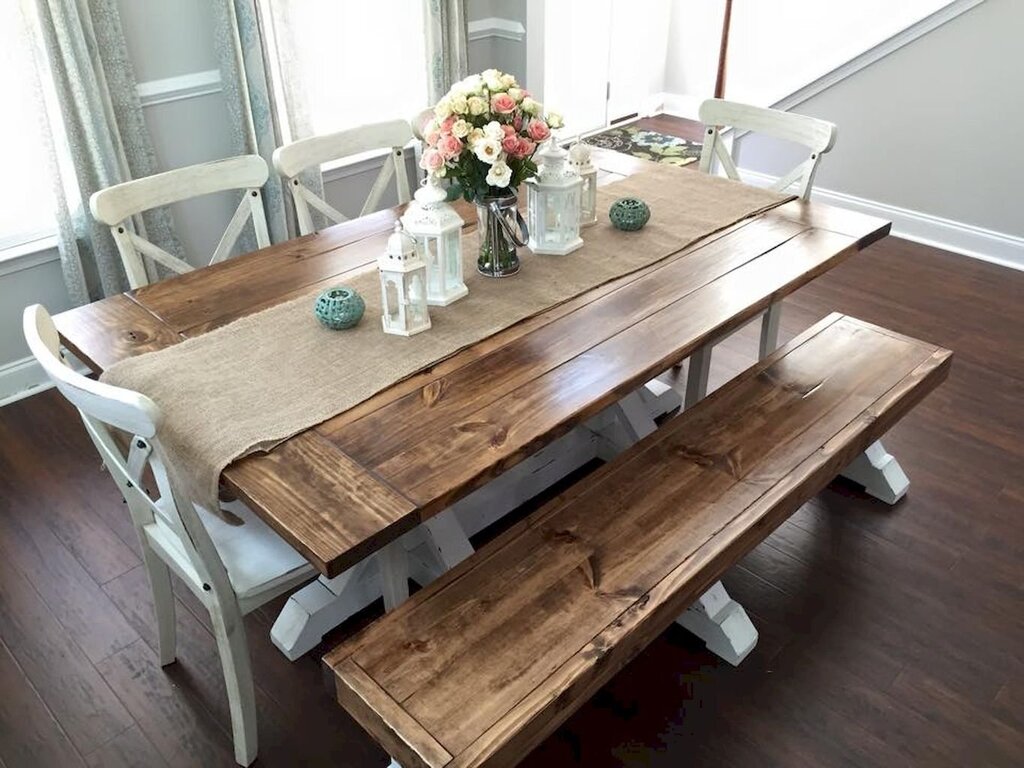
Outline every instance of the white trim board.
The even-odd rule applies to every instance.
[[[216,70],[205,70],[167,78],[138,82],[137,89],[141,104],[145,107],[217,93],[223,89],[220,72]]]
[[[925,213],[822,188],[815,186],[812,199],[892,221],[892,235],[905,239],[1018,270],[1024,270],[1024,237],[1003,233]],[[741,168],[739,170],[744,181],[756,186],[770,186],[778,177]]]
[[[31,356],[0,365],[0,407],[50,388],[52,384],[42,368],[34,358]]]
[[[524,40],[526,33],[524,25],[512,19],[496,17],[490,17],[468,22],[468,41],[474,41],[489,38],[497,38],[520,42]]]

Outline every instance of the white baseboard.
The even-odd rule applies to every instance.
[[[650,96],[650,104],[655,106],[651,113],[661,112],[673,116],[693,120],[698,120],[698,111],[700,104],[704,99],[695,95],[669,92],[661,92]]]
[[[522,43],[526,34],[526,29],[522,23],[512,19],[497,17],[489,17],[468,22],[468,41],[474,41],[486,38],[499,38]]]
[[[892,234],[898,237],[1018,270],[1024,270],[1024,237],[1003,233],[925,213],[822,188],[815,186],[812,199],[893,221]],[[740,173],[745,181],[757,186],[768,186],[776,181],[777,177],[740,168]]]
[[[41,367],[32,356],[0,365],[0,407],[50,388],[52,384]]]

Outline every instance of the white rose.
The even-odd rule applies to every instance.
[[[504,160],[497,160],[491,167],[486,177],[486,183],[491,186],[504,188],[508,186],[511,180],[511,169]]]
[[[530,115],[537,115],[541,109],[541,104],[531,97],[525,97],[522,102],[521,107],[523,111]]]
[[[493,164],[501,157],[502,150],[500,141],[485,137],[475,143],[472,149],[478,159],[488,164]]]
[[[451,131],[453,135],[461,139],[466,137],[470,132],[471,126],[465,119],[458,119],[453,125]]]
[[[483,87],[483,79],[479,74],[469,75],[458,84],[466,95],[476,95],[480,93]]]
[[[435,106],[434,113],[437,119],[442,120],[451,115],[451,100],[446,96],[441,99]]]
[[[450,104],[452,113],[459,115],[465,114],[468,110],[467,98],[462,94],[457,94],[451,98]]]
[[[501,125],[496,121],[492,121],[483,126],[483,131],[486,138],[493,139],[500,143],[504,137],[504,131]]]
[[[489,106],[487,100],[479,96],[473,96],[468,99],[468,110],[471,115],[478,116],[487,112]]]
[[[546,121],[551,129],[558,129],[564,127],[564,123],[562,115],[557,112],[549,112],[546,117]]]
[[[487,69],[481,75],[487,88],[492,91],[498,91],[505,90],[505,87],[502,82],[502,75],[497,69]]]

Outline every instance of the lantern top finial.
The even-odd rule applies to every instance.
[[[447,197],[447,191],[440,186],[436,177],[432,174],[428,174],[421,187],[415,192],[414,197],[417,202],[424,208],[431,208],[437,206],[446,201]]]
[[[387,256],[391,259],[404,261],[409,259],[415,252],[415,242],[412,237],[404,231],[400,222],[396,222],[393,233],[388,239],[386,249]]]
[[[536,178],[537,182],[548,185],[564,186],[578,180],[578,176],[574,169],[566,166],[567,152],[553,141],[549,141],[536,155],[539,162],[539,171]]]
[[[568,159],[569,165],[579,173],[587,173],[594,169],[591,158],[591,146],[579,140],[568,149]]]

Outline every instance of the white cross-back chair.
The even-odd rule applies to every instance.
[[[708,99],[699,108],[699,119],[705,124],[704,137],[699,164],[700,172],[716,173],[719,167],[732,180],[743,181],[721,131],[729,127],[735,131],[760,133],[804,146],[809,150],[809,156],[770,186],[777,191],[786,191],[796,186],[795,192],[802,201],[809,199],[821,157],[833,148],[837,131],[836,124],[807,116],[718,99]],[[706,393],[712,346],[708,345],[691,356],[687,385],[686,406],[692,405]],[[777,348],[781,304],[773,303],[762,317],[759,357],[764,358]]]
[[[231,714],[235,756],[240,765],[250,765],[257,755],[256,709],[250,659],[242,617],[254,609],[316,576],[312,565],[238,501],[224,506],[244,524],[230,525],[217,515],[189,502],[174,482],[160,441],[161,413],[156,404],[144,395],[87,378],[66,365],[61,355],[57,331],[45,308],[35,304],[24,309],[23,330],[31,352],[61,393],[78,409],[88,433],[127,504],[140,543],[153,594],[158,627],[160,662],[163,666],[175,661],[175,614],[170,572],[182,579],[208,609],[223,669]],[[152,470],[156,493],[153,498],[141,487],[146,466]],[[117,432],[131,438],[126,454],[115,437]]]
[[[300,234],[305,235],[315,231],[310,209],[314,208],[334,223],[348,221],[347,217],[314,193],[302,183],[298,175],[310,168],[319,168],[323,163],[344,159],[369,151],[386,149],[390,150],[360,212],[361,216],[376,210],[391,180],[395,180],[398,202],[405,203],[411,200],[410,186],[405,162],[406,146],[414,137],[410,124],[404,120],[392,120],[325,135],[311,137],[277,148],[273,155],[273,166],[284,179],[293,196]]]
[[[243,190],[242,198],[208,264],[220,262],[230,254],[247,222],[251,217],[258,246],[262,248],[271,245],[260,191],[270,175],[266,162],[259,155],[244,155],[186,167],[122,183],[96,192],[90,197],[90,208],[95,219],[110,227],[132,289],[148,285],[149,279],[142,257],[145,256],[179,274],[191,271],[193,266],[137,234],[130,225],[131,218],[147,210],[221,191]]]

